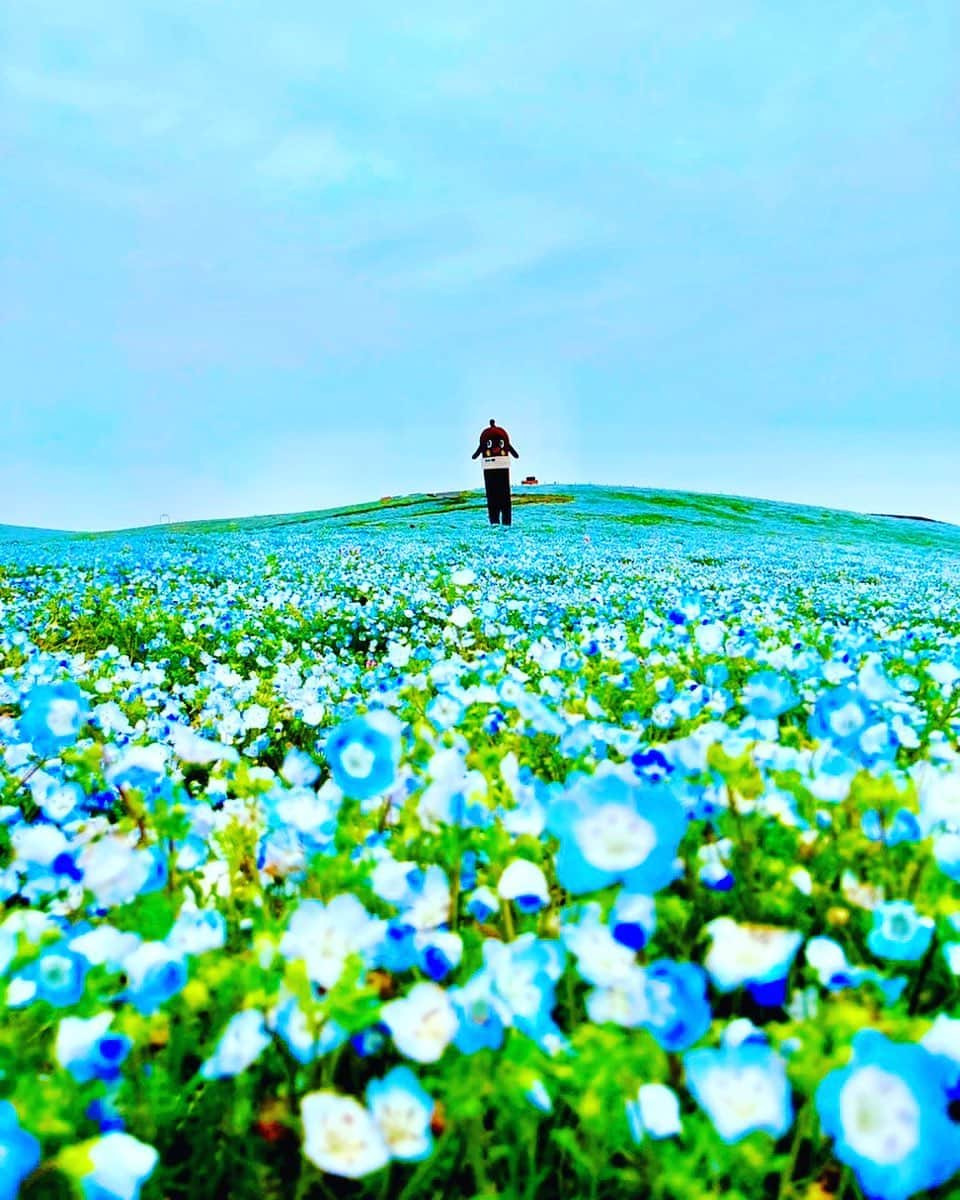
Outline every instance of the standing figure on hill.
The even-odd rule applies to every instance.
[[[510,441],[509,434],[491,418],[488,426],[480,433],[479,446],[472,456],[474,460],[483,454],[483,470],[489,520],[492,525],[511,526],[512,512],[510,481],[510,457],[520,457]]]

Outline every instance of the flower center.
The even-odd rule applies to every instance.
[[[643,863],[657,844],[655,828],[631,808],[625,805],[612,803],[601,806],[577,822],[574,828],[574,836],[587,862],[598,869],[612,871],[627,871]]]
[[[55,737],[65,737],[74,734],[78,727],[78,706],[76,701],[64,699],[55,699],[49,704],[46,723],[49,730]]]
[[[890,1165],[902,1161],[919,1143],[920,1110],[915,1097],[902,1079],[875,1066],[866,1066],[855,1072],[843,1087],[840,1098],[840,1111],[846,1140],[855,1152],[882,1165]]]
[[[358,742],[351,742],[344,749],[341,757],[341,761],[346,773],[355,779],[365,779],[370,776],[376,759],[375,753]]]

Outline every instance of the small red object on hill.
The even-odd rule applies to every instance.
[[[531,475],[526,477],[521,481],[522,485],[537,485],[539,482],[537,478]]]

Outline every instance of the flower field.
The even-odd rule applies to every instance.
[[[98,535],[0,535],[0,1199],[280,1200],[331,1197],[689,1197],[960,1198],[960,530],[730,499],[590,488],[524,494],[512,530],[487,528],[477,494],[411,498],[320,514]]]

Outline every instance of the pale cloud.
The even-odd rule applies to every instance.
[[[281,137],[256,165],[260,174],[285,185],[329,187],[344,183],[358,176],[371,176],[387,179],[394,173],[392,164],[379,156],[356,152],[348,148],[331,129],[313,128],[290,132]]]

